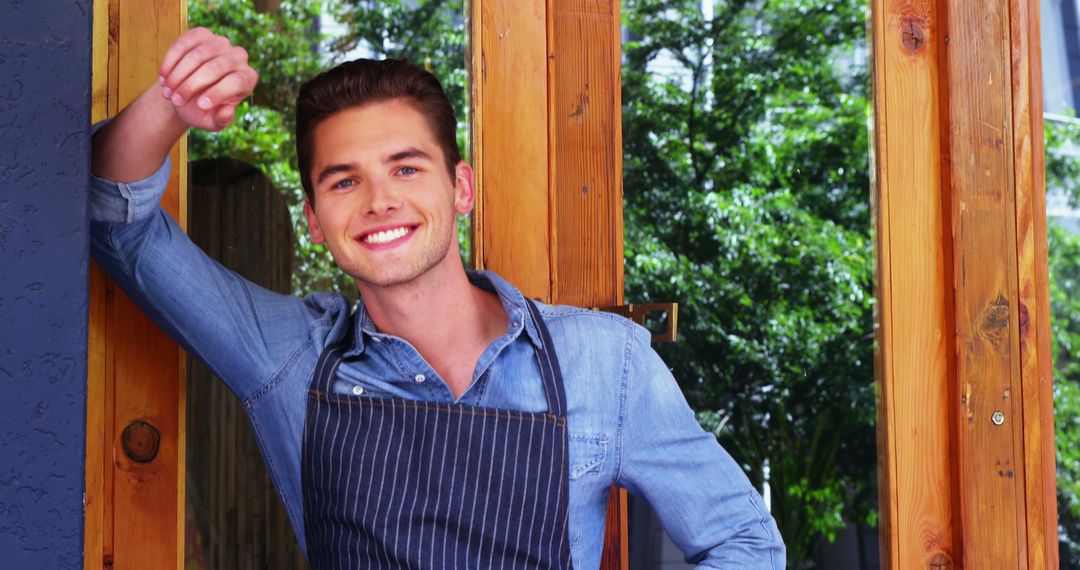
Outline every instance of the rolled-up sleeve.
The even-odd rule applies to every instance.
[[[126,183],[121,183],[91,175],[89,189],[89,216],[92,221],[110,223],[131,223],[148,218],[153,215],[167,186],[171,168],[170,159],[166,159],[156,172],[143,179]],[[107,120],[95,124],[91,129],[94,134],[107,124]]]
[[[161,167],[149,177],[129,183],[120,183],[91,175],[89,201],[90,219],[95,222],[116,223],[132,223],[145,219],[154,214],[167,185],[170,173],[171,161],[167,158]]]

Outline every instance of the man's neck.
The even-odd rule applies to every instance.
[[[390,287],[375,287],[358,283],[368,313],[380,332],[393,335],[408,341],[450,386],[457,398],[469,385],[479,357],[490,343],[507,331],[508,317],[497,295],[485,291],[471,284],[458,257],[440,264],[413,281]]]

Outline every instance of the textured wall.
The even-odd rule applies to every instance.
[[[92,0],[0,0],[0,567],[15,569],[82,568],[88,250],[86,210],[90,93]]]

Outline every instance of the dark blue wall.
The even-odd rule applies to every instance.
[[[91,78],[91,0],[0,0],[0,567],[14,569],[82,568],[88,261],[86,202]]]

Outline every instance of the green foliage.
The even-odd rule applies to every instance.
[[[259,85],[252,99],[239,106],[234,123],[219,133],[192,130],[190,134],[190,156],[192,160],[214,157],[232,157],[258,167],[286,197],[297,238],[292,290],[299,295],[320,290],[335,290],[354,296],[355,287],[349,278],[338,271],[325,247],[312,243],[303,213],[304,197],[297,168],[293,130],[296,96],[302,83],[322,70],[326,63],[317,50],[322,37],[314,32],[314,24],[323,8],[322,0],[295,0],[282,2],[280,12],[262,13],[255,10],[250,0],[219,0],[212,2],[189,2],[189,22],[191,26],[204,26],[228,37],[233,44],[243,46],[248,51],[251,64],[260,74]]]
[[[1050,219],[1048,231],[1051,319],[1054,385],[1055,429],[1057,464],[1057,488],[1059,527],[1059,554],[1062,568],[1080,568],[1080,361],[1074,356],[1080,348],[1080,237]],[[1080,140],[1080,122],[1045,122],[1047,187],[1053,192],[1062,192],[1074,207],[1080,206],[1080,157],[1076,154]]]
[[[623,90],[627,297],[635,301],[674,300],[680,302],[680,342],[659,347],[703,424],[714,431],[759,489],[768,481],[773,513],[788,546],[790,568],[807,567],[823,543],[850,522],[875,522],[875,464],[872,346],[873,259],[870,239],[867,76],[861,50],[867,17],[865,3],[853,0],[797,0],[770,4],[737,0],[716,2],[714,18],[705,20],[696,1],[626,0],[622,14],[631,39],[624,47]]]

